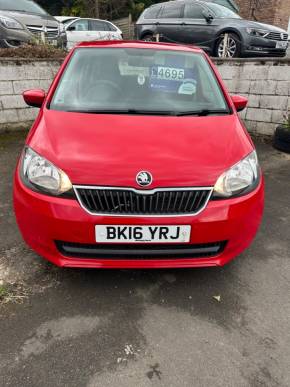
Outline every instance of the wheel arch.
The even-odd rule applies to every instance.
[[[142,40],[146,35],[151,35],[153,36],[155,32],[155,31],[152,30],[154,29],[147,29],[149,28],[146,29],[140,33],[140,38],[138,38]]]
[[[243,51],[244,40],[242,35],[240,31],[233,27],[225,27],[217,32],[215,39],[214,47],[213,48],[213,52],[215,53],[217,47],[218,41],[221,36],[226,33],[232,33],[238,36],[241,44],[241,49],[242,53]]]
[[[226,27],[222,29],[217,32],[216,37],[216,42],[218,38],[225,33],[233,33],[237,35],[243,44],[243,37],[240,31],[237,29],[233,27]]]

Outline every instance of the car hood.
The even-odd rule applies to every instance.
[[[149,171],[153,177],[153,182],[150,188],[180,186],[213,186],[220,175],[226,170],[248,154],[253,150],[253,146],[237,115],[198,117],[137,116],[119,115],[102,115],[71,113],[45,110],[45,113],[41,113],[34,131],[32,130],[27,142],[36,152],[45,157],[68,174],[73,184],[138,187],[135,179],[138,172],[144,170]]]
[[[254,28],[267,30],[275,32],[283,33],[287,33],[286,31],[278,27],[271,25],[257,22],[243,19],[231,19],[233,25],[246,28]]]
[[[12,11],[5,11],[5,15],[9,16],[15,19],[20,21],[21,23],[25,25],[38,26],[57,27],[58,23],[56,19],[52,16],[48,14],[47,15],[31,14],[22,12]]]

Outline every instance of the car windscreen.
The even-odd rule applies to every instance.
[[[18,11],[26,13],[32,13],[42,15],[47,15],[47,12],[33,1],[31,0],[0,0],[0,10],[14,11]]]
[[[62,111],[95,112],[116,112],[136,111],[150,114],[156,112],[163,114],[173,114],[202,111],[228,113],[229,109],[216,78],[211,68],[203,54],[191,52],[153,49],[118,48],[80,48],[75,51],[64,72],[50,103],[50,109]]]
[[[241,19],[241,18],[238,14],[226,7],[216,4],[212,3],[208,3],[207,5],[214,13],[217,18],[228,18]]]

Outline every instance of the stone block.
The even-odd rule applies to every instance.
[[[35,108],[26,108],[22,109],[18,109],[17,111],[19,119],[19,121],[31,121],[35,120],[39,111],[39,109]]]
[[[10,81],[0,81],[0,95],[9,95],[14,93],[12,85],[12,82]]]
[[[278,65],[276,66],[271,66],[269,69],[269,74],[268,79],[271,80],[279,81],[280,80],[290,81],[290,66],[288,65]]]
[[[2,96],[0,100],[2,104],[3,109],[9,109],[25,107],[26,106],[24,101],[21,95],[11,95],[7,96]]]
[[[272,122],[278,124],[283,123],[285,120],[284,115],[286,114],[286,110],[282,111],[283,110],[276,110],[272,112]]]
[[[257,134],[267,136],[271,136],[273,135],[276,128],[276,124],[272,123],[261,122],[257,122],[256,133],[259,133]]]
[[[272,116],[272,111],[268,109],[254,108],[248,108],[247,111],[246,119],[251,121],[264,122],[271,122]]]
[[[251,81],[250,89],[250,93],[253,94],[260,94],[271,95],[275,95],[276,91],[277,83],[277,81],[271,80],[261,80],[257,81]]]
[[[21,94],[26,90],[37,88],[39,88],[39,80],[35,79],[30,79],[32,80],[21,80],[13,81],[13,86],[15,94],[19,95],[20,94]]]
[[[285,110],[287,109],[288,101],[288,97],[286,96],[274,96],[263,95],[260,99],[260,106],[261,108],[277,110]]]
[[[277,82],[276,93],[277,95],[290,96],[290,81],[279,81]]]
[[[260,95],[254,95],[250,94],[249,97],[248,107],[257,108],[260,106]]]
[[[0,110],[0,124],[12,123],[13,122],[18,122],[18,118],[17,111],[16,109],[8,109],[6,110]]]

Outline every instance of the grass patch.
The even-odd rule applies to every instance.
[[[0,285],[0,304],[16,303],[21,304],[24,300],[28,298],[28,294],[23,285],[21,284],[15,284],[5,283]]]
[[[0,285],[0,302],[4,300],[9,294],[8,286],[5,284],[6,285],[2,284],[4,285]]]

